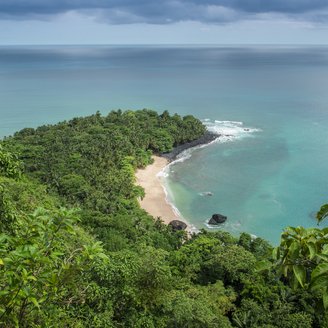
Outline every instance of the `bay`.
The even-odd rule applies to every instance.
[[[189,159],[171,166],[166,183],[170,199],[185,218],[198,228],[207,228],[206,221],[212,214],[218,212],[228,216],[228,221],[221,228],[237,234],[242,230],[277,243],[284,227],[288,225],[315,226],[314,214],[322,204],[328,202],[328,175],[327,171],[328,153],[328,48],[317,46],[307,47],[269,46],[232,47],[216,46],[85,46],[9,47],[1,46],[0,51],[0,136],[5,136],[25,127],[35,127],[42,124],[49,124],[74,117],[91,114],[98,110],[105,114],[112,109],[130,109],[151,108],[161,111],[166,110],[183,115],[193,114],[212,127],[233,134],[230,139],[193,151]],[[213,196],[203,196],[209,190]]]

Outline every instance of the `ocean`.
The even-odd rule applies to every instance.
[[[226,135],[206,147],[190,150],[166,170],[165,184],[169,200],[186,219],[199,229],[208,229],[207,221],[214,212],[227,215],[228,220],[218,228],[237,234],[244,231],[266,239],[275,244],[279,243],[280,234],[286,226],[316,226],[315,214],[321,205],[328,202],[328,48],[319,46],[251,46],[247,47],[203,46],[54,46],[9,47],[1,46],[0,54],[0,137],[7,136],[24,127],[34,127],[94,113],[98,110],[104,114],[113,109],[132,109],[151,108],[160,112],[164,110],[182,115],[192,114],[203,120],[209,129]]]

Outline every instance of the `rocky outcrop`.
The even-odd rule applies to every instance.
[[[217,225],[223,223],[227,220],[227,217],[223,215],[219,214],[213,214],[210,220],[209,220],[208,224],[213,225]]]
[[[219,137],[221,136],[208,131],[204,134],[204,135],[197,139],[177,146],[170,152],[166,153],[161,153],[160,155],[165,158],[169,160],[170,162],[175,160],[180,153],[187,149],[202,145],[207,144],[213,141]]]
[[[172,220],[169,224],[172,228],[172,229],[176,231],[185,230],[187,228],[187,224],[182,221],[178,220]]]

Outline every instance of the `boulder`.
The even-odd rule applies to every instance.
[[[187,224],[179,220],[172,220],[169,224],[172,228],[172,229],[176,231],[185,230],[187,228]]]
[[[223,223],[227,220],[227,217],[223,215],[219,214],[213,214],[210,220],[209,220],[208,224],[213,225],[217,225]]]

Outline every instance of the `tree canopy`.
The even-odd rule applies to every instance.
[[[139,207],[137,198],[143,195],[143,190],[135,185],[134,171],[151,163],[151,154],[169,151],[175,146],[198,138],[206,132],[200,121],[191,116],[171,115],[166,111],[161,114],[151,110],[125,111],[117,110],[105,116],[97,114],[34,129],[24,129],[0,142],[0,327],[7,327],[179,327],[183,328],[204,327],[292,327],[328,327],[327,304],[327,281],[328,263],[327,229],[286,228],[282,236],[281,244],[275,249],[266,241],[244,233],[237,237],[223,231],[211,232],[204,230],[188,239],[184,232],[173,230],[157,218],[153,218]],[[326,206],[317,213],[319,222],[327,216]]]

